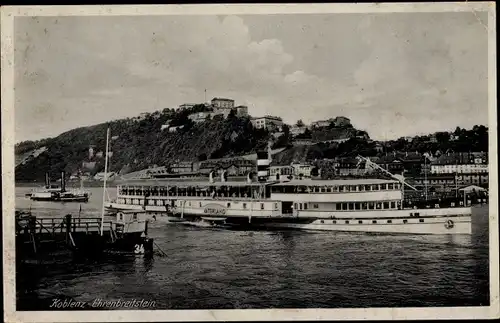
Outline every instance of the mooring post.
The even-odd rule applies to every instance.
[[[66,227],[66,233],[65,231],[66,239],[66,243],[69,244],[70,242],[71,223],[71,214],[67,214],[65,217]]]
[[[35,254],[37,253],[36,238],[36,217],[34,216],[30,216],[28,222],[28,229],[31,242],[32,240],[33,250]]]

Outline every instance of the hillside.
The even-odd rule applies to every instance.
[[[163,165],[177,161],[201,160],[254,153],[258,149],[265,149],[270,136],[267,131],[253,128],[249,118],[237,118],[231,115],[225,120],[208,120],[199,124],[195,124],[186,117],[193,112],[189,110],[180,112],[165,111],[160,113],[151,114],[141,120],[127,119],[109,122],[112,139],[111,144],[110,171],[118,172],[124,168],[128,171],[134,171],[146,168],[152,164]],[[95,152],[101,152],[105,150],[105,143],[106,131],[108,124],[101,124],[93,126],[75,129],[64,133],[54,138],[41,140],[36,142],[23,142],[16,146],[16,155],[20,161],[23,156],[31,154],[37,148],[44,147],[48,149],[36,158],[30,158],[27,162],[16,167],[16,180],[21,181],[42,180],[46,171],[56,176],[62,169],[69,173],[73,173],[81,169],[84,162],[91,162],[96,164],[90,173],[94,174],[104,169],[104,158],[94,157],[92,161],[89,160],[89,146],[93,145]],[[171,124],[184,126],[175,132],[160,129],[168,120]]]
[[[331,127],[313,128],[302,135],[296,136],[297,142],[293,142],[288,126],[284,124],[282,132],[276,137],[266,130],[254,128],[249,117],[236,117],[233,112],[226,118],[207,119],[200,123],[195,123],[188,118],[190,114],[210,109],[201,104],[181,111],[168,109],[131,118],[70,130],[54,138],[18,143],[15,148],[16,164],[15,175],[17,181],[43,180],[46,171],[56,177],[63,169],[68,174],[73,174],[79,171],[88,172],[93,175],[104,170],[104,159],[102,155],[105,148],[106,131],[109,125],[112,138],[109,170],[123,174],[144,169],[154,165],[166,165],[179,161],[196,161],[254,154],[258,150],[265,149],[269,140],[274,140],[273,149],[283,149],[274,156],[273,164],[286,165],[295,162],[302,162],[360,155],[367,156],[379,156],[395,151],[442,153],[449,151],[461,152],[474,151],[488,151],[488,129],[484,126],[475,126],[470,130],[458,128],[452,133],[440,132],[431,135],[401,138],[392,141],[380,142],[370,140],[368,134],[353,127]],[[301,144],[304,140],[309,140],[309,144]],[[88,152],[91,146],[93,153]]]

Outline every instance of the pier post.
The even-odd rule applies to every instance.
[[[69,244],[70,244],[70,240],[71,224],[71,214],[67,214],[65,217],[66,231],[65,233],[66,237],[66,243]]]
[[[34,216],[30,216],[28,222],[28,230],[30,239],[32,242],[33,250],[35,254],[37,253],[36,236],[36,217]]]

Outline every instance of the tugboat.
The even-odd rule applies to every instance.
[[[25,195],[34,201],[42,201],[65,202],[88,202],[90,196],[90,192],[86,192],[82,189],[78,189],[66,190],[65,183],[65,173],[64,170],[61,174],[61,187],[59,187],[50,183],[50,178],[47,172],[45,182],[45,188],[40,190],[34,190],[30,193]]]

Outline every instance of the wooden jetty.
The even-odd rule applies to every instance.
[[[105,221],[101,218],[74,218],[69,214],[63,217],[37,217],[29,213],[16,213],[16,252],[17,260],[21,262],[30,261],[37,261],[43,258],[54,259],[61,255],[76,254],[91,256],[104,253],[137,254],[148,254],[153,252],[153,239],[147,238],[148,222],[145,214],[138,212],[129,213],[119,212],[116,216],[116,220]]]

